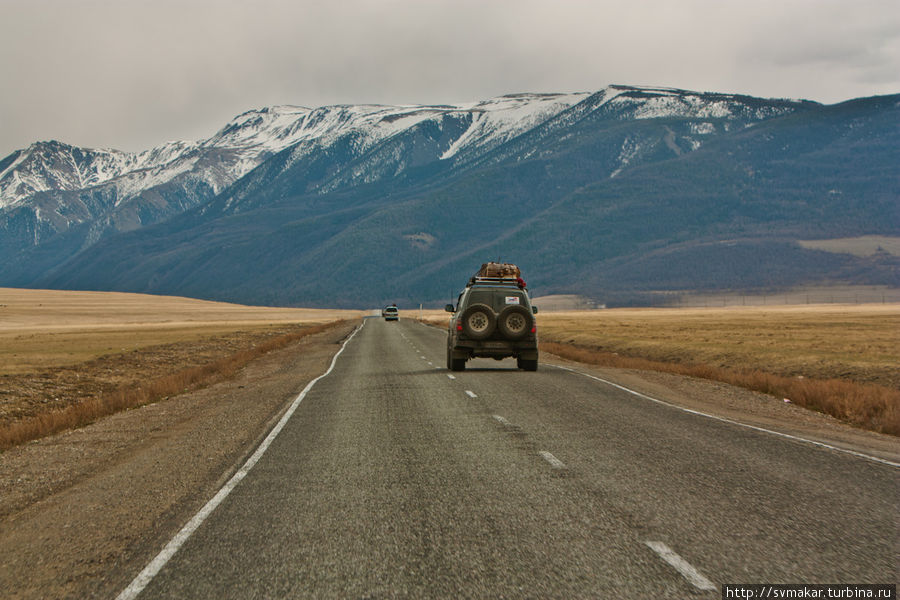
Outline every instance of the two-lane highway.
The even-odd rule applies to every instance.
[[[121,597],[161,598],[598,597],[637,598],[718,597],[722,583],[891,583],[897,581],[897,467],[705,418],[653,402],[583,375],[544,364],[533,374],[515,369],[515,361],[471,360],[466,371],[453,373],[445,369],[445,333],[412,321],[387,322],[372,318],[346,344],[330,371],[300,398],[292,415],[220,496]]]

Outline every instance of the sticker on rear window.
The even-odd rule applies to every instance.
[[[508,296],[505,298],[506,304],[513,304],[517,305],[520,304],[520,298],[516,296],[511,297]]]

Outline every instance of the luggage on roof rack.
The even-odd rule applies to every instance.
[[[521,272],[518,266],[510,263],[489,262],[483,264],[473,277],[470,278],[467,287],[475,284],[498,285],[509,285],[523,289],[527,286],[525,282],[521,277]]]
[[[521,277],[521,271],[515,264],[507,263],[489,262],[483,264],[475,276],[477,278],[492,278],[515,279]]]

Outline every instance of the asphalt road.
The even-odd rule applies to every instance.
[[[470,360],[465,372],[451,373],[445,369],[445,333],[408,320],[391,323],[372,317],[346,346],[330,373],[315,384],[252,468],[142,585],[139,598],[597,598],[719,598],[724,583],[893,583],[897,582],[899,468],[691,414],[647,400],[583,375],[544,364],[534,373],[518,371],[514,361]]]

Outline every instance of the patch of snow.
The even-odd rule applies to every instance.
[[[615,178],[623,169],[627,167],[631,160],[639,154],[642,148],[638,142],[630,138],[626,138],[623,142],[618,158],[619,166],[609,175],[610,179]]]
[[[691,123],[690,126],[691,133],[698,135],[709,135],[715,133],[715,124],[708,122],[702,122],[700,123]]]
[[[539,125],[543,122],[587,98],[590,94],[584,93],[539,96],[533,95],[507,96],[469,105],[473,119],[469,127],[448,149],[440,158],[445,160],[454,156],[467,147],[484,145],[497,146]]]

